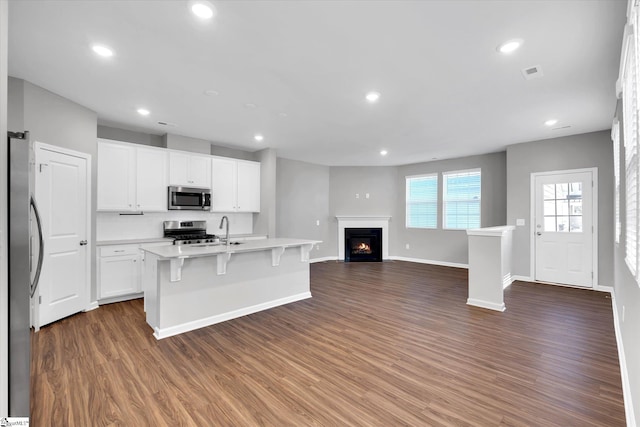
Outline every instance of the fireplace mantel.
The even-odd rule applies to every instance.
[[[382,256],[383,260],[389,259],[389,221],[391,220],[391,216],[380,216],[378,215],[370,216],[336,215],[338,222],[338,260],[345,260],[345,228],[382,228]]]

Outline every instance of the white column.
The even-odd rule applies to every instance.
[[[511,284],[511,272],[512,232],[515,228],[514,226],[501,226],[495,227],[467,230],[469,246],[469,279],[467,304],[498,311],[505,311],[503,289]]]

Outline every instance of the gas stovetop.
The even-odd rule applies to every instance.
[[[164,237],[174,239],[173,245],[179,245],[205,243],[214,243],[219,240],[217,236],[212,234],[207,234],[206,229],[207,225],[206,221],[166,221],[163,223],[164,233]]]

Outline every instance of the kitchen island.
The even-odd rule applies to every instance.
[[[233,244],[170,246],[144,248],[143,287],[147,323],[153,328],[155,338],[160,339],[311,297],[310,288],[309,251],[320,241],[282,238],[273,238],[231,243]]]

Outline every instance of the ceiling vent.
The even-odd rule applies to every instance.
[[[539,65],[535,65],[537,66],[533,66],[522,69],[522,73],[525,79],[529,80],[542,77],[544,76],[542,69]]]
[[[553,128],[551,129],[555,131],[556,130],[560,130],[567,129],[571,127],[570,125],[567,125],[565,126]]]
[[[156,122],[160,125],[173,127],[177,127],[177,124],[169,122],[161,121]]]

